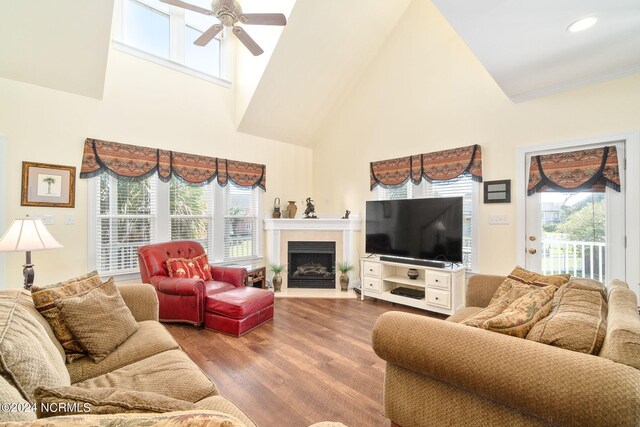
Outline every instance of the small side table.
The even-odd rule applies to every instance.
[[[258,264],[247,264],[243,265],[239,264],[233,264],[231,265],[227,265],[227,267],[243,268],[246,269],[248,274],[245,282],[245,286],[249,286],[253,287],[266,289],[266,267],[262,265]]]
[[[266,267],[262,266],[253,266],[249,267],[246,267],[248,274],[245,285],[265,289],[266,287]]]

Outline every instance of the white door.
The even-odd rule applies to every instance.
[[[530,196],[526,196],[525,251],[525,265],[527,269],[545,274],[555,274],[568,273],[572,276],[592,278],[606,283],[612,278],[625,277],[625,200],[624,163],[624,142],[612,143],[564,148],[554,152],[579,150],[607,145],[617,147],[618,157],[620,164],[621,191],[619,192],[607,187],[605,192],[597,193],[586,191],[564,192],[538,192]],[[526,158],[528,173],[531,157],[540,154],[551,154],[553,151],[527,153]]]

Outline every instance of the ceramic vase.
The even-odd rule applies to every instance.
[[[287,217],[290,218],[295,218],[297,211],[296,201],[288,201],[287,212]]]
[[[419,274],[417,270],[412,268],[413,269],[409,269],[407,272],[408,277],[412,280],[414,280],[418,278]]]
[[[341,273],[340,279],[339,279],[341,287],[341,291],[346,292],[348,289],[349,281],[349,277],[347,272],[342,272],[344,273]]]
[[[272,282],[274,289],[275,292],[280,292],[281,290],[282,280],[282,276],[281,278],[280,273],[274,273],[274,275],[272,279]]]

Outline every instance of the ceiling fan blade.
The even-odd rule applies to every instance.
[[[163,3],[179,7],[186,9],[203,14],[208,15],[213,15],[212,11],[201,7],[184,2],[180,0],[159,0]]]
[[[242,27],[233,27],[233,32],[236,36],[254,56],[260,56],[264,51],[260,47],[248,34]]]
[[[199,37],[194,41],[194,44],[200,46],[204,46],[210,42],[223,28],[223,24],[214,24],[208,29]]]
[[[249,13],[241,15],[240,19],[243,24],[256,25],[277,25],[282,26],[286,25],[287,21],[285,15],[278,13]]]

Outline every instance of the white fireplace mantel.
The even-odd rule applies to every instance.
[[[334,231],[361,231],[361,222],[359,216],[352,216],[348,219],[331,218],[327,219],[318,218],[314,219],[305,219],[301,218],[291,219],[279,218],[281,219],[265,218],[264,223],[264,228],[266,231],[285,230],[302,230],[309,231],[320,230],[325,231],[329,230]]]
[[[281,219],[264,218],[264,228],[267,233],[267,245],[268,251],[267,256],[269,264],[287,264],[286,253],[282,254],[283,244],[290,240],[305,239],[303,240],[320,241],[335,240],[341,247],[336,255],[341,256],[342,260],[353,265],[355,258],[353,254],[354,246],[354,234],[362,229],[361,219],[356,215],[351,215],[350,219],[342,219],[333,217],[310,219],[297,218],[291,219],[279,218]],[[328,235],[336,236],[336,239],[327,238]],[[283,281],[283,289],[288,285]]]

